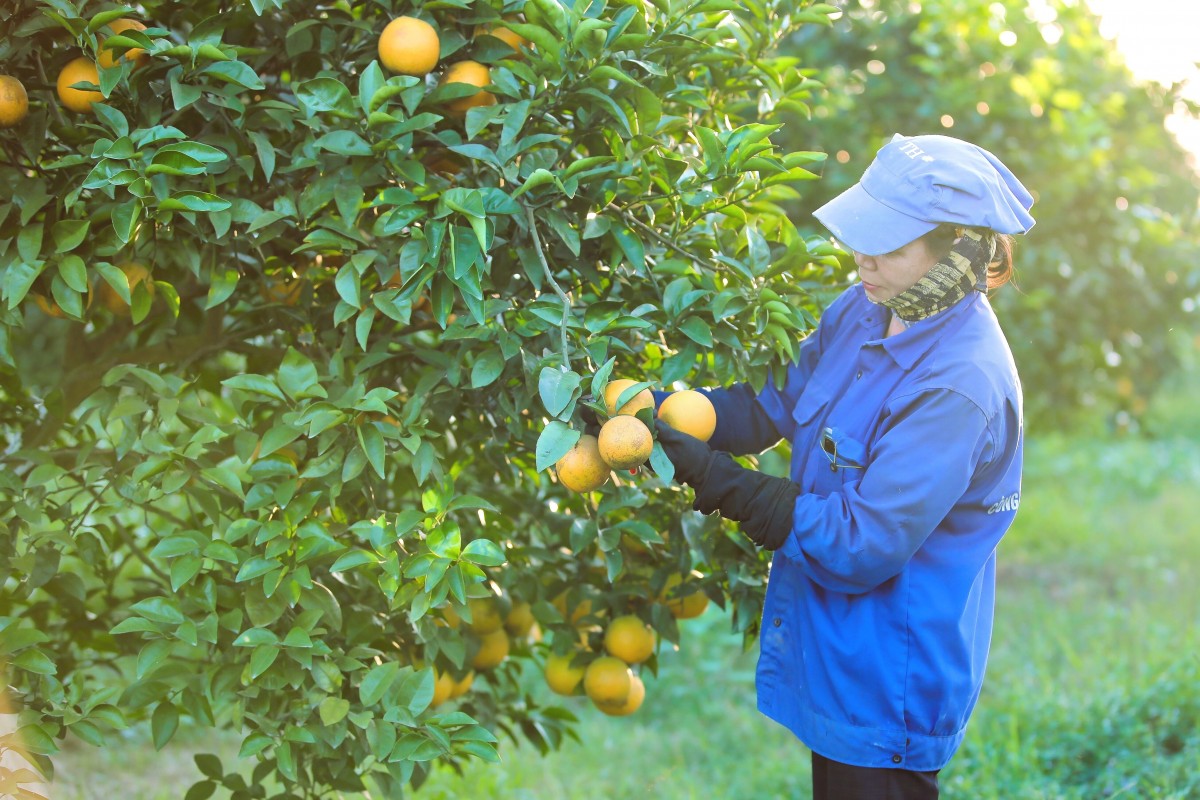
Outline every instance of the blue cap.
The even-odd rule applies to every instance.
[[[842,244],[863,255],[881,255],[895,250],[946,223],[985,228],[1005,234],[1025,233],[1035,224],[1029,213],[1034,198],[995,155],[976,145],[947,136],[929,135],[909,137],[898,134],[881,148],[859,182],[815,211],[814,215]]]

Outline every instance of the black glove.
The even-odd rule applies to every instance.
[[[657,420],[656,429],[664,451],[676,468],[676,479],[693,487],[695,494],[694,509],[706,514],[716,511],[725,518],[739,522],[742,532],[756,544],[769,550],[776,550],[785,542],[792,529],[794,503],[800,492],[799,486],[790,480],[771,476],[739,466],[728,453],[713,450],[704,442]]]

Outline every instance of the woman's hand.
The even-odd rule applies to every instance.
[[[692,508],[706,514],[716,512],[726,518],[739,522],[742,532],[757,545],[772,550],[778,549],[790,535],[795,501],[800,493],[799,486],[791,481],[744,468],[737,464],[728,453],[714,451],[703,441],[674,429],[658,419],[656,430],[664,451],[676,468],[676,479],[692,487],[696,493]]]

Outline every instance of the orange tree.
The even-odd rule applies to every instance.
[[[644,469],[584,495],[563,488],[551,467],[580,437],[579,404],[613,377],[662,386],[770,380],[809,327],[839,267],[825,242],[800,235],[781,210],[824,155],[781,151],[770,139],[785,122],[803,128],[816,72],[775,46],[802,27],[827,23],[832,6],[765,0],[345,2],[147,0],[136,7],[66,0],[17,0],[0,32],[0,66],[27,91],[28,112],[0,133],[0,460],[0,650],[24,745],[47,772],[64,736],[102,746],[118,730],[145,720],[158,748],[183,724],[230,727],[244,735],[240,756],[258,762],[249,778],[208,754],[188,798],[205,798],[222,785],[239,797],[263,797],[269,784],[306,797],[371,787],[389,797],[422,780],[433,762],[497,757],[498,734],[556,747],[574,719],[533,676],[552,655],[577,670],[603,654],[604,621],[634,614],[670,643],[681,640],[676,621],[711,600],[730,605],[737,630],[755,635],[765,563],[715,521],[682,514],[678,489]]]

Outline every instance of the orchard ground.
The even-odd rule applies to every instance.
[[[1200,750],[1200,529],[1195,500],[1200,484],[1200,414],[1191,398],[1200,390],[1200,373],[1189,378],[1157,401],[1148,418],[1153,440],[1095,430],[1071,438],[1031,431],[1022,510],[1002,547],[997,619],[989,675],[965,745],[942,777],[943,798],[1080,800],[1114,796],[1179,800],[1200,796],[1200,774],[1194,769]],[[663,652],[659,677],[647,679],[647,701],[637,716],[608,719],[581,698],[563,702],[581,717],[580,739],[543,758],[531,746],[503,743],[501,765],[472,763],[463,776],[439,772],[416,795],[427,800],[469,797],[633,800],[637,798],[804,798],[809,792],[808,752],[787,733],[754,710],[753,652],[743,654],[721,610],[713,606],[699,619],[688,621],[683,652]],[[189,729],[159,754],[139,730],[123,744],[100,750],[75,741],[57,761],[61,774],[52,796],[60,800],[119,797],[152,800],[181,797],[198,775],[191,755],[215,751],[228,766],[237,755],[239,737]],[[528,675],[529,688],[549,695],[539,675]]]

